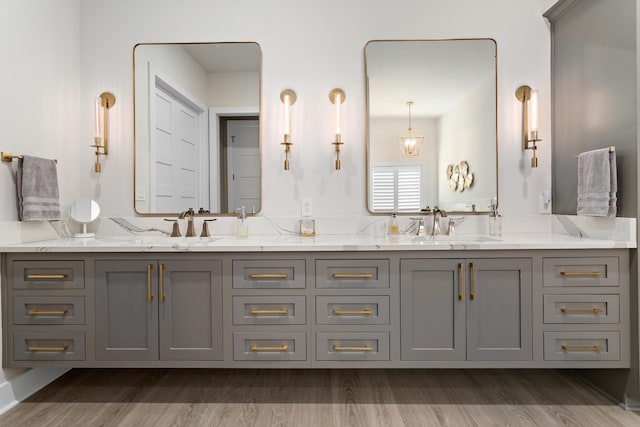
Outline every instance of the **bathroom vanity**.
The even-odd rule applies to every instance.
[[[350,368],[622,368],[630,367],[629,258],[631,243],[572,238],[568,236],[506,237],[500,240],[476,238],[436,241],[399,236],[395,239],[354,236],[319,236],[311,239],[294,236],[254,237],[242,239],[100,238],[89,241],[66,239],[2,247],[3,366],[8,367],[58,366],[63,367]]]

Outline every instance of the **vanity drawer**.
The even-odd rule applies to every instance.
[[[389,296],[316,296],[316,324],[329,325],[335,324],[348,325],[389,324]]]
[[[324,260],[316,260],[316,288],[389,288],[390,284],[389,259],[380,259],[368,260],[364,259],[344,260],[322,259]]]
[[[579,258],[543,258],[543,286],[582,286],[586,287],[607,286],[619,286],[619,270],[618,257],[583,257]]]
[[[320,361],[330,361],[334,360],[339,361],[385,361],[389,360],[389,334],[386,332],[318,332],[316,336],[316,359]]]
[[[14,352],[14,360],[19,361],[46,361],[85,360],[85,339],[84,332],[80,331],[28,331],[26,332],[14,332],[13,336]]]
[[[305,267],[305,260],[233,260],[233,288],[267,289],[292,288],[306,288]]]
[[[620,338],[618,332],[575,332],[567,331],[565,332],[544,332],[544,360],[557,361],[615,361],[620,360]]]
[[[550,295],[544,295],[544,324],[615,324],[619,323],[619,312],[620,304],[618,295],[602,295],[598,294],[586,295],[561,295],[554,294]]]
[[[233,325],[240,325],[250,324],[254,325],[267,325],[280,324],[301,325],[306,324],[306,296],[232,296],[233,316]]]
[[[83,261],[76,261],[63,260],[59,261],[14,261],[12,265],[13,269],[13,288],[18,290],[31,289],[80,289],[84,288],[84,265]]]
[[[234,360],[239,361],[304,361],[307,359],[306,354],[306,332],[300,332],[235,332],[233,335],[233,344]]]
[[[85,322],[85,310],[84,297],[61,297],[39,296],[30,296],[26,297],[13,297],[13,324],[36,325],[83,325]]]

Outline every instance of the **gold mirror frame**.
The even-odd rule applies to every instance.
[[[262,208],[262,137],[261,112],[262,100],[262,51],[260,45],[256,42],[165,42],[139,43],[134,46],[132,53],[133,97],[134,137],[134,157],[133,204],[136,215],[145,216],[175,216],[181,212],[152,212],[140,211],[137,206],[139,173],[141,167],[138,161],[138,147],[140,143],[138,139],[138,121],[136,116],[138,112],[136,94],[136,48],[143,46],[217,46],[228,48],[242,45],[255,47],[257,58],[257,81],[257,105],[251,104],[249,108],[245,106],[206,106],[215,109],[218,119],[246,120],[248,116],[256,116],[258,121],[258,133],[257,170],[258,174],[257,193],[258,207],[252,213],[252,206],[245,206],[248,216],[257,215]],[[212,212],[198,213],[199,206],[188,206],[194,209],[199,216],[234,216],[238,214],[232,211],[226,212]],[[209,169],[204,172],[208,175],[209,185],[223,185],[225,180],[222,176],[218,177],[219,184],[212,184],[211,173],[211,165],[207,164]],[[222,174],[226,167],[218,164],[218,173]],[[221,131],[216,123],[218,138]],[[216,156],[209,155],[208,161]],[[149,138],[149,130],[147,130],[146,138]],[[151,197],[150,194],[146,194],[147,199]],[[207,121],[209,115],[207,110]],[[148,113],[148,108],[144,111]]]
[[[370,79],[371,64],[370,57],[370,48],[377,43],[388,43],[392,44],[409,43],[443,42],[448,43],[456,42],[476,41],[491,42],[493,46],[492,66],[491,81],[493,85],[493,93],[495,108],[491,111],[493,115],[492,120],[495,124],[492,128],[494,133],[491,146],[494,147],[495,156],[490,156],[495,167],[491,168],[495,175],[490,181],[494,183],[495,193],[487,194],[481,198],[486,205],[475,205],[475,209],[471,208],[446,210],[454,214],[487,214],[491,199],[497,203],[498,197],[498,104],[497,89],[498,85],[497,74],[497,44],[495,40],[490,38],[474,38],[472,39],[411,39],[389,40],[372,40],[366,43],[364,51],[365,63],[366,103],[366,120],[365,124],[366,146],[366,165],[367,169],[366,192],[366,206],[369,213],[376,215],[385,215],[395,212],[392,210],[386,211],[373,210],[371,189],[372,181],[372,137],[371,132],[372,120],[371,89],[372,83]],[[458,163],[463,160],[469,160],[475,163],[477,160],[462,152],[459,158],[444,163],[442,171],[437,170],[437,179],[444,180],[448,190],[448,181],[444,179],[446,175],[446,163]],[[474,163],[474,172],[476,180],[485,178],[478,174],[479,168]],[[414,211],[395,211],[400,214],[419,214],[421,210]],[[388,61],[398,67],[402,67],[402,63],[395,61],[399,58],[393,58]],[[428,151],[429,142],[426,137],[421,150]],[[397,107],[406,110],[406,102],[415,99],[406,99]],[[405,124],[404,128],[398,131],[397,138],[398,140],[407,129]],[[431,208],[438,204],[439,200],[432,204],[427,199],[425,204],[429,204]],[[389,144],[397,147],[396,140],[390,140]],[[415,111],[416,106],[414,101],[413,106]],[[446,207],[440,206],[440,208],[446,209]],[[406,117],[402,117],[406,122]],[[469,194],[469,190],[464,193]]]

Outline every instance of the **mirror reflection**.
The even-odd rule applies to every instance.
[[[137,44],[133,51],[134,77],[135,150],[134,204],[136,212],[142,214],[173,214],[193,208],[197,212],[232,213],[244,206],[247,212],[259,212],[261,204],[260,138],[259,123],[261,52],[258,43],[241,42],[237,43],[172,43]]]
[[[365,48],[368,120],[367,124],[368,208],[372,213],[415,212],[436,206],[443,210],[455,212],[472,212],[487,211],[492,199],[497,198],[497,160],[496,43],[490,39],[466,39],[462,40],[406,40],[370,41]]]

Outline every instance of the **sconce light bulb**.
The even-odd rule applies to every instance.
[[[336,134],[339,135],[341,134],[341,129],[340,116],[341,110],[340,112],[341,104],[341,94],[336,92],[335,96],[336,114]]]
[[[529,113],[528,124],[530,135],[530,140],[536,140],[538,131],[538,91],[532,89],[531,92],[529,101],[528,112]]]
[[[101,137],[101,101],[100,97],[99,97],[95,99],[94,114],[95,115],[94,120],[95,127],[94,130],[94,138],[95,138],[97,142]]]
[[[290,97],[288,94],[284,94],[284,121],[285,119],[284,127],[284,131],[285,135],[290,135]]]

